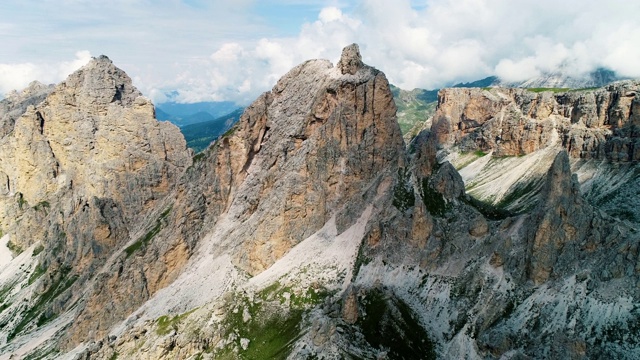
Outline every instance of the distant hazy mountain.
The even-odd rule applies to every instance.
[[[206,121],[210,121],[230,113],[239,108],[235,103],[227,101],[221,102],[211,102],[183,103],[169,102],[156,105],[156,116],[158,120],[167,120],[180,127]]]
[[[509,82],[502,80],[498,77],[492,76],[472,82],[455,84],[451,87],[458,88],[491,87],[537,88],[564,88],[568,89],[591,88],[602,87],[619,80],[623,80],[623,78],[618,76],[613,71],[606,69],[600,68],[583,77],[573,77],[567,75],[561,71],[551,73],[547,73],[537,77],[518,82]]]
[[[173,116],[169,114],[168,114],[161,109],[156,106],[155,108],[156,118],[157,119],[159,120],[170,121],[170,120]]]
[[[490,76],[483,79],[465,83],[459,83],[452,86],[452,87],[457,88],[472,88],[481,87],[479,88],[486,87],[496,86],[498,85],[500,81],[498,77],[494,76]]]
[[[196,152],[199,152],[205,149],[209,144],[227,131],[238,121],[244,110],[245,109],[240,108],[226,115],[213,119],[188,125],[181,127],[181,130],[187,142],[187,146],[191,148]]]

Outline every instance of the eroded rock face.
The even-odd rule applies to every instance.
[[[171,210],[152,244],[113,265],[104,275],[106,281],[99,282],[77,320],[68,337],[70,345],[86,339],[87,334],[99,339],[118,318],[122,319],[160,289],[173,281],[200,242],[215,228],[222,217],[235,224],[211,251],[211,257],[229,256],[235,266],[248,274],[256,275],[268,268],[301,241],[318,231],[335,215],[339,233],[350,226],[361,216],[364,203],[377,194],[363,192],[377,182],[383,174],[394,173],[404,154],[402,136],[395,117],[395,107],[389,85],[383,73],[361,63],[357,45],[345,49],[340,64],[345,64],[341,69],[324,60],[310,60],[296,67],[282,77],[270,92],[265,93],[246,109],[237,125],[227,134],[210,147],[186,174],[178,188]],[[168,260],[177,257],[171,252],[173,248],[185,248],[177,264],[169,265]],[[111,309],[107,315],[101,308],[105,302]],[[110,297],[114,293],[127,296]],[[343,73],[344,66],[350,69]]]
[[[54,130],[56,109],[32,108],[16,124],[35,141],[50,135],[50,150],[42,149],[49,171],[31,171],[58,195],[45,212],[24,205],[51,190],[31,190],[12,198],[14,214],[47,224],[47,241],[66,250],[41,259],[46,266],[71,265],[82,270],[71,289],[57,298],[47,314],[63,312],[70,303],[78,304],[65,318],[69,325],[55,346],[67,351],[84,342],[85,348],[76,358],[176,358],[230,356],[255,358],[260,346],[289,335],[276,352],[293,358],[324,357],[397,358],[415,355],[450,358],[553,357],[632,357],[637,353],[640,255],[636,230],[587,204],[569,167],[570,156],[564,151],[555,157],[541,187],[537,207],[522,215],[496,214],[467,196],[461,176],[452,164],[437,159],[437,147],[451,140],[457,145],[483,140],[497,152],[528,151],[552,141],[559,128],[555,120],[571,123],[555,95],[481,93],[482,99],[469,89],[460,104],[443,97],[443,110],[465,119],[457,129],[443,119],[431,133],[422,132],[405,152],[387,80],[381,72],[362,64],[356,46],[348,46],[338,66],[316,59],[295,67],[247,109],[237,126],[197,157],[179,178],[174,178],[170,160],[161,163],[166,182],[142,159],[138,166],[110,163],[124,175],[89,186],[92,175],[76,164]],[[99,131],[112,113],[126,118],[148,114],[146,103],[124,82],[114,88],[82,80],[101,94],[86,105],[88,121],[75,123],[67,131],[83,131],[87,122]],[[576,102],[575,122],[603,128],[587,97]],[[84,197],[86,193],[111,192],[114,183],[134,199]],[[152,191],[143,194],[128,181],[143,173]],[[14,186],[2,184],[14,174],[2,167],[0,191],[10,195]],[[61,270],[39,282],[40,290],[64,277]],[[79,179],[70,184],[51,181],[71,172]],[[509,109],[523,114],[498,121],[493,111],[506,116]],[[101,145],[98,138],[77,144],[85,149]],[[72,101],[83,96],[68,95],[62,87],[53,93]],[[120,82],[118,72],[106,65],[102,70]],[[165,150],[165,159],[179,159],[182,153]],[[636,119],[622,104],[620,118]],[[156,149],[152,140],[137,145],[148,150]],[[277,327],[278,338],[260,338]],[[0,320],[13,324],[5,311],[0,311]],[[499,141],[486,135],[494,131],[502,133]],[[25,332],[37,329],[34,317]],[[41,127],[36,113],[47,114]]]
[[[230,204],[230,212],[246,223],[236,236],[240,239],[253,239],[242,243],[246,251],[238,255],[238,265],[252,273],[264,270],[293,246],[322,227],[330,217],[343,207],[403,153],[403,142],[395,117],[395,107],[388,83],[383,73],[361,63],[357,44],[344,49],[340,65],[336,68],[326,61],[312,60],[299,65],[280,79],[271,92],[263,95],[245,111],[233,136],[223,140],[223,146],[228,143],[236,163],[233,171],[243,183],[235,182],[237,190]],[[359,214],[340,217],[338,226],[343,229],[351,225]]]
[[[439,146],[459,146],[462,151],[482,150],[486,152],[493,151],[496,156],[512,156],[525,155],[560,142],[572,158],[589,159],[606,159],[616,161],[634,161],[639,160],[635,145],[638,138],[633,126],[638,121],[633,109],[638,103],[638,83],[628,81],[613,84],[601,89],[559,93],[545,92],[538,93],[525,89],[444,89],[440,91],[438,109],[434,117],[432,129],[437,136]]]
[[[94,198],[107,198],[115,200],[127,221],[133,221],[144,210],[149,208],[152,201],[167,192],[169,185],[190,163],[190,155],[185,149],[185,142],[177,128],[170,124],[157,122],[154,118],[154,106],[132,86],[129,77],[104,56],[92,61],[55,88],[38,107],[30,107],[15,123],[13,134],[4,138],[0,147],[0,166],[4,178],[6,197],[19,197],[24,209],[43,203],[51,204],[57,198],[63,200],[75,196],[78,202],[89,201]],[[15,233],[17,243],[29,246],[31,237],[19,233],[19,227],[14,230],[15,206],[6,206],[1,217],[4,231]],[[61,212],[67,217],[76,210],[68,206]]]
[[[556,157],[548,173],[546,181],[541,194],[541,201],[535,213],[534,218],[537,224],[531,228],[534,232],[533,240],[530,246],[530,260],[529,275],[536,284],[541,284],[548,280],[559,257],[563,251],[576,246],[576,239],[585,239],[594,213],[593,209],[583,201],[580,191],[580,187],[576,176],[571,174],[568,156],[566,152],[560,152]]]
[[[25,89],[20,92],[15,91],[8,94],[6,98],[0,101],[0,138],[5,136],[12,131],[16,120],[26,111],[28,107],[37,105],[43,101],[50,92],[54,89],[54,85],[45,85],[36,81],[34,81]]]
[[[22,94],[28,98],[10,97],[9,111],[2,118],[5,125],[10,124],[13,114],[29,104],[13,125],[12,131],[0,139],[0,228],[18,248],[25,249],[36,242],[45,247],[38,258],[38,267],[47,274],[34,284],[39,290],[24,303],[35,307],[33,314],[46,317],[60,314],[82,297],[82,291],[93,279],[100,267],[129,240],[129,235],[138,233],[148,215],[173,187],[191,161],[191,155],[178,128],[168,123],[161,123],[154,119],[154,106],[131,84],[131,79],[104,56],[92,60],[52,89],[34,83]],[[16,328],[5,328],[13,338],[19,330],[29,329],[37,318],[25,317],[24,323]],[[61,297],[50,303],[43,303],[39,296],[47,291]],[[66,292],[59,291],[60,283],[69,284]],[[15,327],[21,319],[16,317]]]

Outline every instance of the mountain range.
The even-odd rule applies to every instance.
[[[215,101],[209,102],[182,103],[172,102],[159,103],[156,107],[156,118],[159,120],[166,120],[171,122],[180,127],[207,121],[211,121],[221,117],[227,115],[240,108],[234,102],[224,101],[215,102]]]
[[[638,213],[640,142],[640,81],[622,81],[596,89],[553,91],[495,87],[440,89],[430,122],[413,136],[404,139],[398,119],[397,97],[421,113],[430,110],[410,104],[434,95],[418,91],[406,94],[390,86],[384,72],[364,64],[357,44],[345,47],[337,64],[324,60],[309,60],[293,68],[243,111],[235,125],[197,155],[189,148],[177,125],[155,119],[157,108],[134,87],[129,77],[105,56],[98,57],[53,88],[35,84],[0,103],[0,228],[2,232],[0,251],[0,359],[456,359],[601,358],[634,359],[640,357],[640,217]]]

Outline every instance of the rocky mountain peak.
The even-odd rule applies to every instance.
[[[137,98],[142,95],[133,85],[130,77],[122,70],[115,66],[111,60],[104,54],[89,61],[89,63],[69,76],[65,81],[58,86],[57,91],[67,93],[65,96],[66,101],[77,105],[77,102],[90,106],[97,110],[105,107],[112,103],[116,103],[127,107],[132,106]]]
[[[547,204],[568,203],[565,205],[574,204],[578,204],[582,202],[580,191],[580,186],[576,175],[571,172],[569,155],[566,151],[560,151],[556,156],[549,170],[545,184],[542,190],[541,195]]]
[[[538,356],[553,358],[637,358],[639,260],[637,231],[596,212],[583,198],[570,167],[571,150],[557,154],[565,135],[553,123],[594,125],[597,113],[581,105],[585,94],[553,95],[508,90],[441,92],[436,132],[422,132],[407,150],[400,133],[392,93],[384,73],[363,64],[357,44],[346,47],[337,67],[325,60],[309,60],[295,67],[246,109],[237,125],[193,159],[176,127],[153,119],[153,107],[131,84],[131,80],[106,57],[96,58],[57,87],[51,95],[18,118],[13,132],[0,141],[0,225],[6,237],[26,250],[0,272],[0,305],[0,356],[83,359],[146,358],[437,358],[526,358]],[[479,150],[501,150],[514,162],[536,151],[536,144],[556,144],[539,193],[537,206],[522,214],[505,214],[468,196],[457,165],[440,160],[439,145],[467,144],[465,156],[491,159]],[[636,91],[629,87],[610,110],[618,130],[635,121]]]
[[[27,87],[19,92],[15,90],[11,92],[7,95],[6,99],[14,102],[26,99],[26,98],[34,96],[47,90],[53,88],[53,85],[46,85],[38,81],[32,81]]]
[[[348,74],[355,75],[358,70],[364,66],[358,45],[354,43],[343,48],[341,58],[338,63],[338,67],[342,74]]]
[[[54,89],[54,85],[46,85],[34,80],[28,87],[19,92],[15,91],[9,93],[7,97],[0,102],[0,139],[13,130],[15,121],[23,114],[24,114],[28,107],[37,105],[43,101]]]

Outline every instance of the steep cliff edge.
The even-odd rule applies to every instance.
[[[451,164],[437,160],[438,142],[433,133],[422,132],[404,155],[389,99],[387,85],[374,70],[350,66],[360,63],[359,56],[351,56],[334,68],[324,61],[310,61],[295,68],[249,108],[235,129],[205,152],[186,175],[168,219],[195,213],[202,230],[194,239],[192,254],[175,280],[152,296],[124,322],[112,328],[102,340],[88,345],[80,357],[108,359],[116,355],[146,358],[356,358],[445,357],[490,358],[526,356],[636,356],[635,337],[611,329],[625,329],[637,335],[637,241],[634,230],[594,209],[583,200],[565,154],[550,153],[549,167],[541,171],[540,192],[529,214],[510,217],[478,204],[465,194],[463,179]],[[154,259],[152,253],[177,237],[165,226],[145,250],[129,258],[148,263]],[[123,275],[114,275],[97,294],[120,293],[130,287],[116,287]],[[376,142],[349,135],[374,133]],[[379,96],[381,107],[368,103]],[[284,242],[281,232],[271,230],[286,227]],[[366,141],[366,147],[352,140]]]
[[[153,105],[132,86],[130,78],[107,58],[102,56],[93,60],[52,89],[39,86],[15,106],[8,119],[15,119],[13,129],[0,140],[0,228],[16,255],[23,252],[16,260],[21,261],[24,272],[12,272],[12,264],[2,264],[3,310],[0,316],[4,341],[21,342],[20,335],[39,332],[39,328],[76,307],[84,289],[107,259],[127,242],[129,235],[138,231],[148,213],[154,209],[158,200],[166,195],[191,161],[191,156],[178,129],[169,123],[160,123],[155,120]]]
[[[77,205],[89,220],[95,205],[114,245],[106,256],[73,257],[70,244],[91,244],[91,253],[99,246],[81,231],[86,225],[75,212],[65,217],[64,243],[48,238],[42,250],[34,245],[1,269],[2,292],[12,302],[0,312],[7,341],[0,349],[0,358],[9,354],[45,358],[82,359],[142,358],[155,359],[467,358],[471,359],[545,357],[549,358],[638,357],[640,293],[638,231],[589,204],[582,195],[567,152],[560,146],[547,146],[548,167],[539,169],[539,191],[531,194],[533,206],[521,215],[501,212],[466,195],[464,175],[441,157],[444,132],[422,131],[406,150],[396,118],[392,95],[384,74],[362,63],[357,45],[350,45],[335,66],[325,60],[310,60],[292,69],[245,111],[237,125],[192,161],[181,149],[174,156],[184,156],[186,169],[176,166],[164,186],[156,186],[146,202],[119,203],[117,197]],[[37,276],[36,262],[50,258],[64,244],[66,266],[51,276]],[[135,91],[116,86],[122,94],[113,96],[106,109],[136,109]],[[88,186],[86,192],[112,188]],[[28,307],[14,304],[27,298]],[[35,189],[24,198],[40,196]],[[76,188],[76,181],[59,196]],[[115,73],[105,66],[101,73]]]
[[[558,151],[564,148],[570,156],[573,171],[578,174],[582,189],[589,202],[622,219],[638,223],[640,219],[633,193],[637,185],[634,180],[639,158],[638,125],[639,83],[625,80],[603,88],[554,93],[550,91],[536,92],[525,89],[443,89],[440,93],[439,105],[431,130],[436,134],[439,148],[448,152],[447,159],[453,162],[460,171],[471,194],[483,200],[517,212],[525,211],[534,205],[535,194],[541,190],[543,176]]]
[[[583,159],[606,159],[614,161],[638,161],[640,156],[636,144],[638,136],[634,130],[639,124],[638,109],[640,105],[639,84],[628,81],[613,84],[597,90],[582,90],[558,93],[548,92],[535,92],[525,89],[476,89],[442,89],[439,95],[439,103],[432,129],[436,133],[440,146],[458,145],[462,151],[477,151],[492,152],[497,156],[522,156],[546,147],[559,140],[571,157]]]

